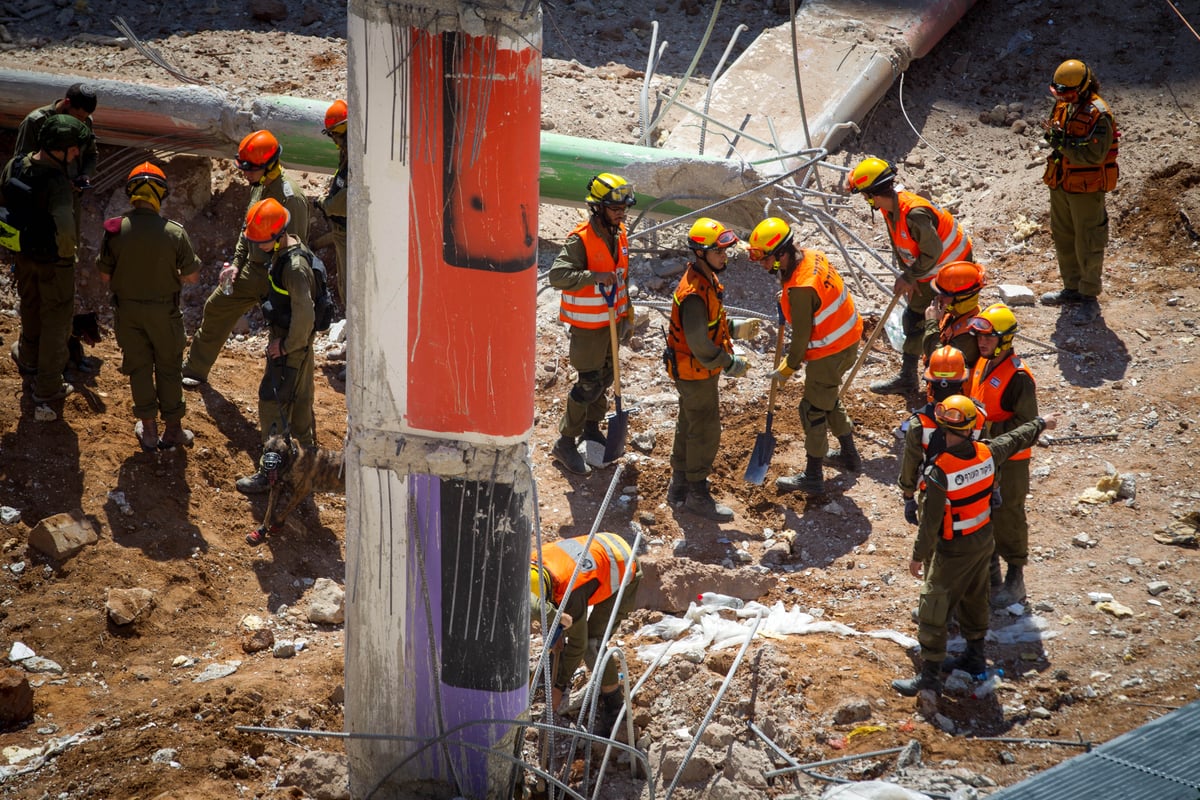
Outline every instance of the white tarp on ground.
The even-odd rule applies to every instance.
[[[794,606],[788,610],[780,600],[770,608],[752,600],[736,611],[737,619],[728,619],[720,615],[720,607],[691,604],[682,618],[666,616],[659,622],[645,626],[637,632],[637,637],[663,639],[663,643],[642,645],[636,649],[637,657],[646,662],[654,662],[661,657],[663,661],[676,654],[689,654],[694,659],[706,651],[741,646],[754,628],[755,619],[761,613],[763,617],[755,636],[767,638],[818,633],[828,633],[847,636],[865,636],[892,640],[906,649],[918,646],[918,642],[910,636],[888,629],[863,632],[841,623],[823,620]]]

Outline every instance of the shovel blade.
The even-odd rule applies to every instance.
[[[761,485],[764,481],[774,453],[776,441],[772,433],[766,432],[757,435],[754,447],[743,479],[750,484]]]
[[[610,463],[618,459],[624,454],[628,429],[628,413],[618,409],[608,420],[605,447],[603,458],[605,463]]]

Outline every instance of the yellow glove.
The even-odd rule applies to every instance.
[[[787,381],[796,370],[789,367],[785,358],[781,361],[776,369],[769,376],[771,380],[782,383]]]
[[[734,338],[744,340],[751,340],[757,337],[762,327],[762,320],[754,318],[743,320],[734,323],[732,333]]]

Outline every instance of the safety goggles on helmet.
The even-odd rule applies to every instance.
[[[974,423],[975,416],[966,414],[963,410],[955,405],[948,404],[947,402],[940,402],[935,407],[935,419],[949,427],[956,428],[964,428],[968,427]]]
[[[266,163],[258,164],[248,160],[238,159],[236,163],[237,168],[242,171],[266,170],[268,165]]]
[[[1056,98],[1065,102],[1072,103],[1078,100],[1079,94],[1079,87],[1074,87],[1056,83],[1050,83],[1048,87],[1050,94]]]
[[[697,246],[696,249],[706,250],[717,249],[725,249],[730,247],[737,243],[738,239],[737,235],[732,230],[725,230],[720,233],[712,244],[707,246]]]
[[[974,317],[968,325],[968,329],[971,333],[988,336],[996,336],[1000,335],[990,320],[983,317]]]
[[[634,205],[636,201],[633,190],[628,184],[620,186],[612,187],[604,198],[600,201],[603,206],[608,207],[626,207]]]

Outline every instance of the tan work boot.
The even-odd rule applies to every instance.
[[[142,449],[147,452],[154,452],[159,448],[160,440],[156,419],[141,419],[135,425],[134,433],[137,438]]]

